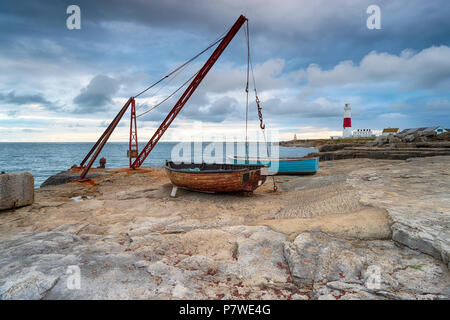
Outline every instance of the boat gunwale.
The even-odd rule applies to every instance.
[[[194,173],[195,174],[211,174],[228,173],[249,171],[256,171],[269,166],[265,165],[251,164],[250,165],[242,164],[212,164],[215,165],[238,166],[243,168],[231,169],[217,169],[193,171],[187,171],[186,168],[174,168],[170,167],[170,164],[177,164],[171,161],[166,161],[166,165],[163,167],[166,169],[173,172],[177,172],[190,174]],[[185,165],[200,165],[204,164],[209,165],[205,163],[200,164],[192,163],[184,163]],[[183,163],[181,163],[178,165],[182,165]]]

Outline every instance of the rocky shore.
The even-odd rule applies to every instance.
[[[311,176],[277,176],[279,190],[274,193],[269,181],[251,196],[236,194],[206,194],[180,190],[175,198],[170,197],[170,182],[161,168],[121,169],[93,169],[91,178],[83,182],[70,181],[78,172],[68,170],[36,190],[34,205],[0,213],[0,299],[341,299],[450,299],[449,253],[450,249],[450,155],[405,160],[355,159],[322,162],[318,174]],[[81,289],[68,289],[69,266],[78,266],[81,273]]]
[[[311,153],[307,156],[319,157],[320,161],[360,158],[402,160],[415,157],[427,157],[443,155],[450,155],[450,133],[445,133],[438,135],[432,133],[418,133],[406,135],[402,134],[397,135],[381,136],[374,139],[345,139],[333,140],[323,139],[280,142],[280,146],[297,147],[315,147],[320,150],[317,152]]]

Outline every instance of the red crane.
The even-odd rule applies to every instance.
[[[149,154],[183,107],[209,71],[242,26],[247,20],[243,15],[241,15],[206,62],[197,74],[188,87],[171,110],[142,151],[131,166],[133,168],[137,168],[141,166]]]
[[[140,167],[154,147],[186,103],[217,60],[240,29],[247,20],[245,16],[241,15],[223,38],[220,43],[206,62],[196,75],[182,95],[169,113],[146,145],[132,164],[131,161],[132,151],[137,150],[137,136],[136,139],[136,145],[134,150],[131,150],[132,141],[130,132],[130,148],[129,152],[130,160],[130,167],[135,169]],[[121,110],[89,152],[83,160],[80,166],[83,167],[85,163],[92,153],[96,150],[89,162],[82,172],[79,178],[84,178],[106,142],[117,125],[130,104],[134,104],[134,97],[130,97]],[[133,113],[132,115],[132,123],[133,121]],[[133,128],[136,128],[135,123]]]

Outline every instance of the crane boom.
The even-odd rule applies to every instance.
[[[199,85],[209,71],[242,26],[247,20],[246,16],[241,15],[230,29],[218,46],[197,74],[190,84],[161,124],[147,144],[142,150],[131,166],[133,169],[139,168],[165,132]]]

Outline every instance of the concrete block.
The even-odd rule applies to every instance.
[[[14,207],[19,207],[29,205],[34,202],[34,179],[33,175],[27,172],[18,172],[14,173],[0,174],[0,210],[10,209]]]

